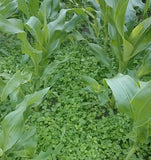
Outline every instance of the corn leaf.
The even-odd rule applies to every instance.
[[[144,2],[143,4],[142,0],[129,0],[128,5],[126,11],[126,15],[125,20],[126,18],[126,23],[132,22],[131,23],[135,20],[136,14],[135,7],[139,7],[142,11],[144,7]]]
[[[116,104],[119,110],[120,111],[127,114],[131,117],[133,117],[133,114],[135,114],[133,110],[133,108],[131,104],[130,105],[131,100],[139,89],[139,88],[136,82],[129,76],[125,75],[125,76],[121,74],[118,74],[117,76],[111,79],[106,79],[107,84],[108,84],[112,91],[115,99],[116,100]]]
[[[22,135],[18,141],[15,145],[12,151],[10,152],[12,152],[19,157],[27,157],[25,158],[29,157],[30,158],[31,156],[32,158],[35,153],[37,145],[37,141],[36,128],[34,127],[30,127],[29,129],[24,131]]]
[[[31,160],[43,160],[41,159],[49,160],[50,159],[51,160],[52,158],[51,153],[52,155],[52,150],[49,149],[45,152],[42,151],[38,154],[40,155],[38,155],[34,158]]]
[[[8,1],[10,0],[5,0],[4,2],[4,0],[1,2],[0,0],[0,14],[4,16],[6,18],[7,18],[14,14],[16,9],[17,9],[17,4],[16,0]]]
[[[108,29],[109,35],[111,39],[111,47],[113,52],[119,60],[122,59],[122,55],[121,52],[122,54],[121,45],[122,41],[121,37],[114,24],[110,24],[110,22],[108,25]]]
[[[30,16],[30,14],[28,6],[25,0],[17,0],[18,5],[18,9],[22,11],[26,16],[28,19]]]
[[[42,30],[41,31],[42,25],[38,18],[37,18],[33,16],[31,17],[30,18],[27,22],[25,26],[30,33],[34,36],[35,36],[36,42],[37,40],[42,47],[44,41],[43,39]]]
[[[36,16],[37,17],[39,9],[39,0],[28,0],[28,4],[29,10],[31,16]]]
[[[5,82],[0,78],[0,95],[2,91],[5,86]]]
[[[66,62],[68,59],[68,58],[63,59],[65,60],[60,61],[56,61],[50,64],[45,68],[41,77],[40,76],[41,81],[44,81],[48,75],[51,75],[55,70],[58,66],[59,65],[62,63]]]
[[[75,24],[79,18],[75,14],[72,18],[72,19],[66,22],[65,20],[66,18],[67,11],[70,11],[66,9],[62,9],[59,14],[56,20],[53,21],[48,24],[48,27],[50,35],[50,40],[48,46],[48,52],[50,53],[58,47],[59,47],[61,43],[65,38],[67,33],[71,31],[74,28]]]
[[[145,20],[135,27],[131,33],[128,39],[129,43],[134,47],[132,51],[130,52],[126,52],[123,57],[124,61],[128,61],[128,60],[136,55],[140,52],[147,48],[150,45],[151,41],[150,42],[151,36],[151,17],[146,19]]]
[[[144,86],[144,87],[139,90],[132,100],[131,103],[132,104],[135,115],[134,123],[135,127],[139,127],[143,125],[149,121],[151,120],[151,108],[150,110],[151,102],[150,98],[151,96],[151,81]]]
[[[105,65],[105,66],[109,67],[110,65],[110,61],[106,54],[102,48],[102,47],[99,46],[99,45],[92,43],[88,43],[88,45],[89,45],[92,52],[96,57],[98,61],[99,61]]]
[[[21,20],[13,18],[9,19],[6,19],[4,16],[0,15],[0,30],[5,33],[12,33],[13,34],[25,32],[23,30],[23,25]]]
[[[17,89],[20,85],[28,82],[31,78],[32,74],[26,73],[22,73],[19,71],[15,73],[12,78],[8,81],[6,85],[3,89],[1,96],[1,100],[3,101],[6,100],[6,99],[8,96],[9,95]]]
[[[149,9],[151,9],[151,0],[146,0],[145,6],[144,9],[144,16],[146,14]]]
[[[137,73],[137,76],[140,77],[141,77],[150,73],[151,71],[151,50],[146,56],[144,60],[143,59],[143,63]]]
[[[82,79],[87,83],[89,90],[93,92],[98,94],[101,93],[102,90],[100,89],[102,89],[100,84],[94,79],[88,76],[82,76]]]
[[[115,12],[114,18],[116,26],[118,31],[122,38],[123,36],[124,38],[124,29],[125,19],[126,9],[128,4],[128,0],[122,0],[118,1]]]
[[[36,73],[38,73],[38,67],[40,62],[42,58],[42,51],[40,50],[38,50],[32,47],[28,41],[27,39],[27,35],[24,31],[23,33],[18,34],[18,38],[22,41],[22,53],[28,54],[31,58],[35,66]]]
[[[23,133],[23,131],[25,120],[27,117],[29,113],[27,112],[30,108],[28,107],[33,107],[39,105],[41,102],[45,94],[48,92],[49,88],[45,88],[47,89],[44,89],[34,93],[34,94],[27,95],[23,101],[19,104],[16,106],[16,110],[15,110],[7,115],[3,120],[1,124],[3,133],[2,136],[3,137],[2,144],[3,144],[2,147],[3,151],[5,152],[14,146],[16,143],[21,137]]]

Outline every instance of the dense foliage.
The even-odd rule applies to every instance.
[[[1,97],[0,118],[1,123],[0,130],[0,159],[5,160],[13,159],[50,160],[86,160],[94,160],[111,159],[116,160],[143,159],[147,160],[151,159],[150,150],[151,118],[150,104],[151,88],[150,74],[151,70],[151,19],[150,17],[151,1],[119,0],[112,1],[106,0],[67,1],[53,0],[45,0],[41,1],[37,0],[0,0],[0,99]]]

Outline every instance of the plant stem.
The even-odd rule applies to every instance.
[[[128,63],[121,60],[119,60],[119,68],[118,72],[121,73],[123,73],[126,68],[127,64]]]
[[[134,143],[126,158],[125,160],[129,160],[136,150],[137,144],[135,141]]]

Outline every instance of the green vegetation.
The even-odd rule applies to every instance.
[[[0,0],[0,111],[0,159],[3,160],[101,160],[132,160],[151,160],[150,150],[151,120],[150,102],[151,92],[151,35],[150,0],[144,2],[140,0],[136,1],[132,0],[115,0],[114,2],[107,0],[64,1],[58,0],[4,0]]]

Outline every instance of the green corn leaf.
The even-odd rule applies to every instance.
[[[53,38],[55,32],[57,31],[61,31],[64,27],[65,20],[66,14],[68,10],[64,9],[62,9],[59,14],[58,18],[55,20],[49,23],[48,26],[50,33],[50,37]]]
[[[43,152],[41,151],[39,155],[32,159],[33,160],[43,160],[41,159],[46,160],[52,160],[52,155],[51,157],[52,151],[53,150],[49,149],[45,152]]]
[[[137,138],[136,136],[136,141],[140,143],[144,143],[148,138],[150,136],[149,131],[149,122],[148,122],[142,126],[135,128],[135,127],[134,125],[134,130],[136,130],[136,134]]]
[[[98,94],[101,93],[102,90],[100,89],[102,89],[100,84],[94,79],[88,76],[82,76],[82,79],[86,82],[88,86],[91,91]]]
[[[108,57],[107,56],[107,55],[102,48],[102,47],[99,46],[99,45],[92,43],[88,43],[88,45],[89,45],[92,52],[96,57],[98,61],[99,61],[105,65],[105,66],[110,67],[110,61]]]
[[[14,14],[16,9],[17,9],[17,4],[16,0],[11,0],[13,1],[4,0],[6,1],[0,2],[0,14],[4,16],[6,18],[7,18]]]
[[[118,2],[116,8],[115,14],[114,17],[115,23],[118,31],[122,38],[123,36],[124,38],[124,30],[125,18],[126,10],[128,3],[129,0],[121,0],[119,1]]]
[[[52,0],[51,3],[51,13],[50,17],[51,19],[55,18],[58,13],[58,12],[60,8],[60,0],[56,0],[54,1]]]
[[[66,14],[67,10],[63,9],[63,11],[62,9],[57,19],[49,23],[48,26],[49,31],[50,35],[50,40],[48,46],[48,52],[50,53],[58,47],[59,47],[60,43],[61,43],[61,39],[64,39],[65,35],[65,33],[63,33],[63,32],[65,21]]]
[[[6,116],[5,117],[2,122],[1,124],[3,133],[2,135],[3,139],[2,146],[3,151],[5,152],[14,146],[16,143],[21,137],[23,133],[23,131],[25,120],[27,117],[29,113],[28,114],[29,107],[34,107],[40,104],[45,94],[48,92],[49,88],[45,88],[47,89],[44,89],[34,93],[35,94],[27,95],[25,98],[21,103],[16,106],[16,110],[13,111]]]
[[[44,41],[41,28],[42,28],[42,25],[38,18],[37,18],[33,16],[28,20],[28,21],[25,26],[32,35],[35,36],[36,42],[37,40],[42,47]]]
[[[128,62],[131,57],[131,53],[133,52],[134,48],[134,47],[130,42],[123,38],[123,57],[122,55],[123,59],[124,62],[122,63],[127,62]]]
[[[119,60],[123,58],[122,57],[121,51],[122,53],[121,46],[122,41],[121,37],[116,28],[115,25],[109,23],[108,28],[109,35],[111,40],[111,47],[113,51],[113,52]]]
[[[137,77],[141,77],[150,73],[151,71],[151,50],[146,56],[143,62],[143,63],[137,73]]]
[[[68,59],[68,58],[67,56],[64,60],[60,61],[56,61],[48,65],[44,70],[42,75],[40,79],[42,80],[40,81],[43,81],[47,78],[46,77],[52,74],[58,66],[59,65],[67,61]]]
[[[0,78],[0,94],[5,86],[5,82]]]
[[[74,39],[73,41],[74,38],[77,42],[78,41],[86,40],[79,31],[74,31],[70,36],[72,37],[69,37],[72,42],[74,43]]]
[[[47,19],[49,17],[51,13],[52,1],[53,0],[45,0],[41,3],[39,11],[39,15],[40,13],[45,12],[44,15],[45,13],[46,17]]]
[[[47,48],[47,46],[50,40],[50,35],[48,27],[48,25],[44,25],[43,29],[44,43],[44,47]]]
[[[31,58],[35,66],[36,73],[38,73],[38,68],[40,60],[41,62],[42,56],[42,51],[40,50],[38,50],[32,47],[28,41],[27,39],[27,35],[25,32],[23,33],[18,34],[18,38],[22,41],[22,53],[28,54]]]
[[[99,0],[99,6],[101,10],[101,13],[104,19],[105,19],[106,9],[106,5],[105,0]]]
[[[136,127],[134,126],[132,130],[128,135],[129,138],[133,141],[139,143],[144,143],[150,135],[149,132],[149,123],[151,122],[148,122],[142,126],[138,127]]]
[[[26,0],[17,0],[18,5],[18,9],[22,11],[26,16],[28,19],[30,16],[30,14],[28,6],[26,2]]]
[[[68,33],[72,31],[75,27],[76,24],[80,17],[75,14],[74,15],[71,20],[70,20],[66,22],[65,23],[64,27],[64,31]]]
[[[19,157],[27,157],[25,158],[29,157],[29,158],[34,156],[36,149],[37,145],[37,141],[36,128],[34,127],[30,127],[28,130],[24,131],[21,137],[15,145],[12,151],[10,152],[12,152]]]
[[[39,6],[39,0],[29,0],[28,4],[29,2],[28,6],[29,8],[30,15],[38,17],[36,16],[38,16]]]
[[[5,98],[9,97],[7,96],[16,90],[20,85],[28,82],[31,78],[32,74],[26,73],[22,73],[19,71],[17,72],[13,75],[13,76],[7,83],[3,90],[1,96],[1,100],[3,101],[7,99]]]
[[[115,99],[116,100],[116,104],[119,110],[120,111],[127,114],[131,117],[133,117],[133,113],[134,114],[136,113],[134,112],[131,104],[130,105],[131,100],[139,89],[139,86],[137,84],[130,76],[126,75],[125,76],[121,74],[118,74],[117,76],[111,79],[106,79],[107,84],[108,84],[112,91]]]
[[[126,18],[126,23],[132,22],[131,23],[134,21],[135,21],[136,14],[135,7],[139,7],[142,11],[144,7],[144,2],[143,4],[142,0],[129,0],[128,5],[126,11],[126,15],[125,20]]]
[[[52,158],[53,160],[57,160],[57,156],[60,152],[63,147],[63,144],[60,143],[60,145],[59,143],[55,149],[52,154]]]
[[[62,41],[65,40],[66,34],[71,31],[74,27],[77,20],[78,19],[76,15],[75,15],[71,18],[72,19],[66,22],[66,20],[65,22],[67,12],[71,10],[63,9],[62,9],[59,14],[57,18],[58,19],[56,19],[48,24],[48,27],[50,35],[50,40],[48,46],[48,52],[50,53],[58,47],[59,47]]]
[[[150,42],[151,36],[151,17],[146,19],[145,20],[135,27],[131,33],[128,39],[129,43],[134,47],[132,51],[124,55],[123,59],[125,60],[123,61],[128,61],[128,60],[136,55],[140,52],[147,48],[150,45],[151,41]]]
[[[119,0],[113,0],[115,1],[109,0],[105,0],[106,4],[112,8],[115,9],[117,5],[118,1]],[[101,4],[101,1],[100,2]]]
[[[0,31],[4,32],[5,33],[12,33],[13,34],[25,32],[23,30],[23,25],[21,20],[13,18],[9,19],[6,19],[4,16],[0,15]]]
[[[145,7],[144,6],[144,11],[143,15],[145,15],[150,8],[151,10],[151,0],[146,0]]]
[[[146,32],[150,30],[151,26],[151,17],[149,18],[148,18],[143,21],[134,28],[131,34],[132,35],[130,35],[128,40],[133,44],[136,45],[141,38],[142,40],[142,38]]]
[[[139,127],[143,125],[149,121],[151,120],[151,108],[150,110],[151,102],[150,98],[151,96],[151,80],[150,82],[146,84],[143,88],[141,88],[133,98],[131,102],[131,104],[132,104],[135,115],[134,123],[135,127]]]

